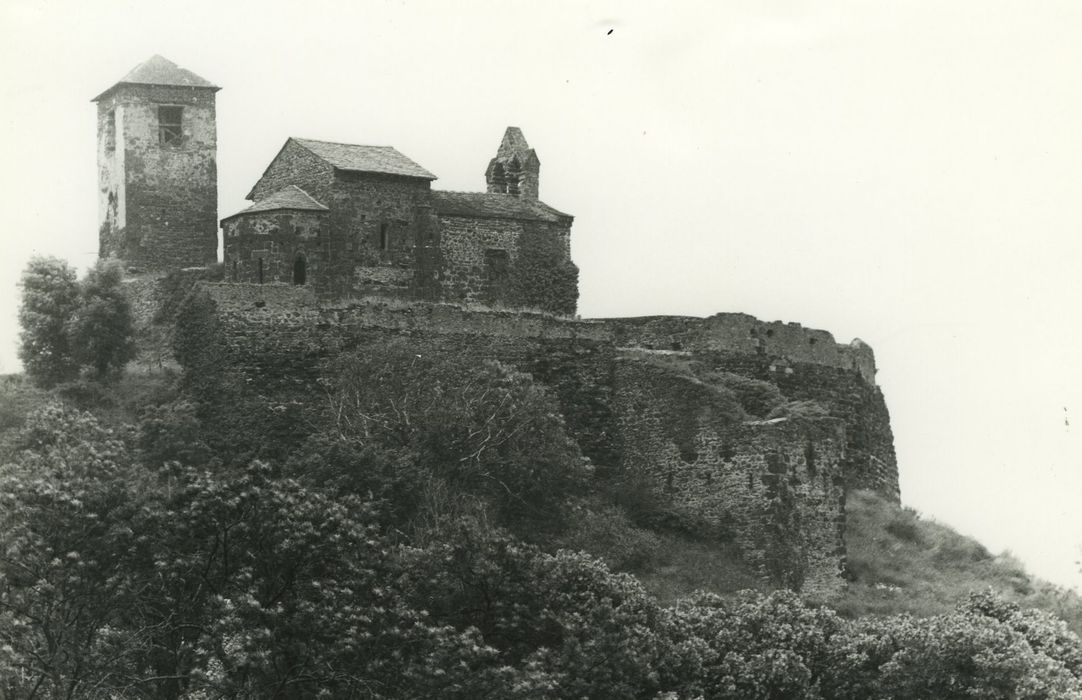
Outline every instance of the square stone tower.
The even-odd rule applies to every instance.
[[[221,88],[157,55],[139,65],[92,101],[98,106],[99,256],[118,258],[139,271],[165,271],[210,264],[217,261],[217,209],[215,93]]]

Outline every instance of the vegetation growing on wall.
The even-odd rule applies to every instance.
[[[510,305],[525,308],[533,308],[558,314],[573,315],[577,307],[578,291],[578,268],[566,254],[566,243],[557,237],[537,232],[528,232],[520,237],[518,253],[508,279]]]

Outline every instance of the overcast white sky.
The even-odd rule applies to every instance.
[[[983,541],[992,551],[1012,550],[1035,572],[1063,584],[1082,585],[1082,357],[1082,6],[1074,0],[691,2],[329,2],[85,1],[5,0],[0,5],[0,93],[5,127],[0,151],[7,248],[0,261],[0,369],[15,372],[17,277],[31,254],[57,254],[84,268],[96,254],[95,111],[89,100],[155,52],[224,87],[218,95],[220,217],[242,209],[244,195],[288,136],[393,146],[438,175],[438,189],[477,190],[506,125],[520,125],[542,161],[541,197],[575,216],[572,253],[581,270],[581,314],[589,316],[740,312],[831,330],[842,343],[859,336],[874,347],[893,422],[904,503]]]

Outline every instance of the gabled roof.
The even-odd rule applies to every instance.
[[[138,65],[116,83],[96,97],[92,101],[98,101],[118,86],[128,84],[175,86],[210,89],[216,91],[220,88],[192,72],[181,67],[159,55],[155,55]]]
[[[539,201],[507,194],[441,191],[432,191],[434,209],[438,214],[482,218],[503,218],[555,222],[573,218]]]
[[[340,170],[394,175],[432,180],[438,179],[434,175],[390,146],[375,146],[327,142],[308,139],[290,138],[334,167]]]
[[[262,199],[245,209],[221,220],[224,222],[237,216],[264,211],[281,210],[328,211],[328,207],[319,202],[295,185],[290,185]]]

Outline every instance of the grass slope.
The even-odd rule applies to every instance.
[[[849,617],[903,613],[926,616],[949,612],[971,592],[991,589],[1023,606],[1044,609],[1064,619],[1074,632],[1082,634],[1082,598],[1068,590],[1030,576],[1019,561],[1009,554],[993,555],[976,540],[959,534],[947,526],[923,519],[912,509],[901,507],[867,491],[849,493],[847,508],[847,543],[850,580],[847,592],[839,599],[826,602]]]

